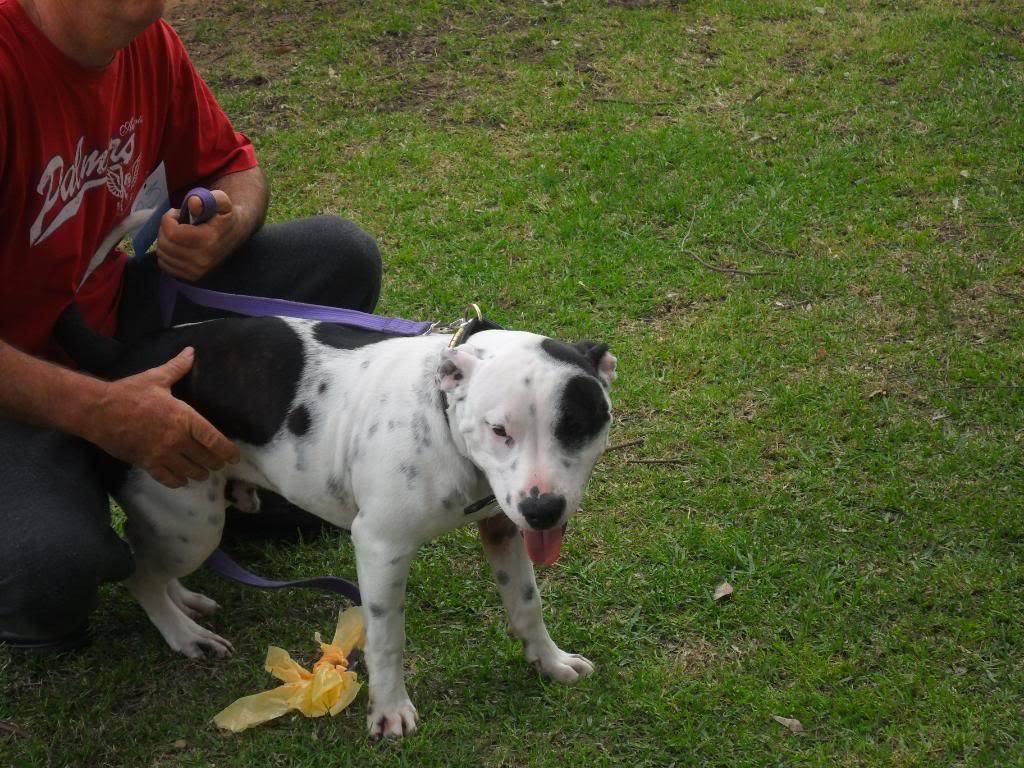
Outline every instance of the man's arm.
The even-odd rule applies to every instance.
[[[117,458],[143,468],[157,480],[170,487],[180,487],[190,479],[205,480],[209,470],[219,470],[226,462],[238,460],[238,449],[187,404],[173,397],[169,388],[191,369],[194,352],[189,348],[162,366],[117,381],[107,382],[37,359],[0,341],[0,412],[17,420],[79,436],[93,443]]]
[[[173,208],[162,217],[157,244],[158,263],[162,269],[170,275],[190,281],[197,280],[222,263],[224,259],[245,242],[262,224],[266,214],[269,197],[267,181],[259,166],[224,176],[210,185],[218,207],[217,215],[199,227],[179,222],[179,211]],[[193,213],[198,213],[201,205],[197,197],[188,201]]]

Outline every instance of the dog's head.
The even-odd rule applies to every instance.
[[[529,333],[490,330],[476,333],[466,344],[444,351],[437,375],[438,386],[448,397],[450,423],[457,442],[463,443],[466,454],[485,474],[502,511],[522,529],[531,559],[548,565],[557,559],[566,522],[577,509],[594,465],[606,447],[611,418],[611,403],[608,392],[615,375],[616,360],[605,345],[585,341],[572,345]]]

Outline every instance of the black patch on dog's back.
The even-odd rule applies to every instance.
[[[273,317],[221,319],[169,329],[150,336],[131,346],[124,356],[110,369],[102,373],[109,378],[120,378],[162,365],[188,346],[195,348],[195,360],[192,370],[172,387],[172,393],[192,406],[228,437],[256,445],[266,444],[279,431],[287,416],[303,373],[304,357],[301,339],[283,319]]]
[[[595,438],[604,428],[610,420],[610,411],[602,387],[596,379],[589,376],[576,375],[570,378],[561,394],[558,410],[558,420],[555,427],[555,437],[566,450],[576,450]]]
[[[339,349],[356,349],[396,337],[392,334],[324,322],[321,322],[314,326],[313,333],[315,339],[322,344]]]

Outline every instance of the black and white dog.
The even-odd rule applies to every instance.
[[[367,629],[366,659],[370,694],[368,725],[371,736],[398,736],[415,731],[417,716],[403,679],[404,597],[409,566],[420,545],[467,522],[477,522],[512,628],[522,640],[527,659],[553,680],[570,685],[594,670],[587,658],[562,651],[549,636],[543,620],[532,562],[550,564],[558,558],[567,520],[576,509],[594,465],[605,448],[612,414],[608,393],[617,365],[607,346],[585,342],[571,346],[546,337],[473,323],[460,345],[449,348],[449,335],[398,337],[331,324],[267,317],[222,319],[168,329],[117,352],[117,360],[91,363],[89,352],[64,343],[84,367],[109,378],[119,378],[162,364],[188,345],[195,348],[194,368],[172,390],[240,446],[242,461],[179,489],[167,489],[138,468],[125,468],[114,495],[128,516],[126,530],[135,554],[136,568],[127,585],[172,649],[191,657],[231,654],[231,644],[193,619],[217,609],[217,603],[182,586],[178,580],[198,569],[220,542],[227,503],[252,506],[248,486],[269,489],[329,522],[351,530]],[[473,511],[473,503],[493,493],[498,504]]]

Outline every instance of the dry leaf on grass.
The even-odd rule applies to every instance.
[[[718,586],[714,592],[713,599],[716,602],[720,601],[732,595],[734,590],[732,586],[729,582],[725,581]]]
[[[772,715],[772,719],[785,727],[794,733],[804,733],[804,728],[801,722],[794,718],[789,718],[776,715]]]

